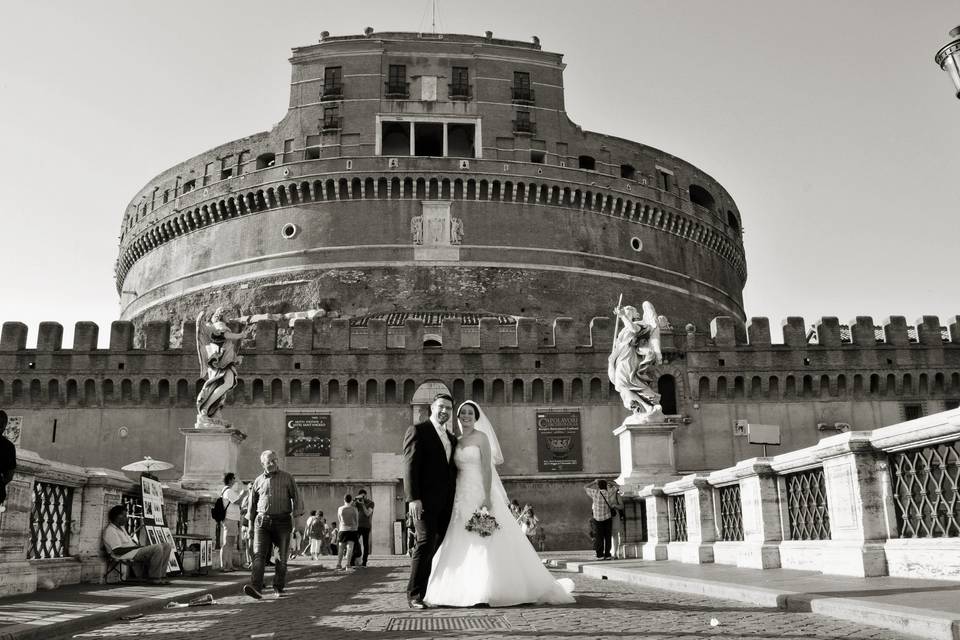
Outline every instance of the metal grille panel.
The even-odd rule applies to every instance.
[[[720,511],[720,541],[744,541],[742,519],[741,493],[739,484],[732,485],[718,488]]]
[[[37,481],[34,484],[34,498],[30,525],[31,543],[27,558],[32,559],[62,558],[69,556],[69,541],[73,494],[73,487]]]
[[[177,512],[176,529],[175,533],[178,535],[188,535],[190,504],[188,503],[177,503]]]
[[[899,535],[904,538],[923,538],[960,537],[960,496],[957,491],[960,484],[960,440],[890,454],[890,464],[895,506]]]
[[[446,631],[485,630],[507,630],[512,629],[503,616],[470,616],[450,617],[428,616],[413,616],[409,617],[397,617],[391,618],[385,631]]]
[[[785,476],[787,497],[790,535],[792,540],[826,540],[831,538],[829,522],[828,507],[824,476],[822,467]]]
[[[671,541],[679,541],[683,542],[687,541],[687,526],[685,502],[685,495],[676,495],[671,497],[674,518],[673,519],[673,525],[671,531]]]

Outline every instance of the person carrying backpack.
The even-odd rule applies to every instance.
[[[309,540],[310,549],[310,553],[314,561],[317,561],[322,552],[322,546],[326,536],[325,531],[325,520],[321,511],[312,510],[305,524],[305,533],[304,537]]]
[[[242,569],[242,562],[239,553],[238,543],[240,535],[240,504],[245,492],[244,484],[237,480],[234,473],[229,472],[224,475],[224,485],[212,510],[212,514],[215,520],[222,516],[219,521],[221,525],[221,547],[220,551],[221,571],[225,573]]]

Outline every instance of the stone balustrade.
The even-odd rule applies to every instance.
[[[960,579],[960,408],[871,431],[847,432],[822,439],[817,445],[775,456],[749,459],[709,474],[691,474],[661,486],[648,485],[639,490],[639,498],[645,501],[647,534],[642,557],[653,560],[669,559],[692,563],[714,562],[749,568],[788,568],[820,571],[827,574],[858,576],[890,576]]]
[[[0,513],[0,597],[70,584],[103,582],[107,563],[102,551],[101,534],[108,521],[107,512],[127,494],[140,494],[140,484],[119,471],[101,468],[81,467],[43,459],[32,451],[21,449],[17,451],[18,465],[13,481],[7,487],[6,511]],[[217,496],[164,485],[165,518],[171,531],[177,531],[179,512],[177,504],[188,504],[186,530],[192,534],[214,537],[215,525],[210,516],[210,507]]]

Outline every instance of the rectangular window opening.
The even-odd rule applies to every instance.
[[[544,151],[536,150],[530,150],[530,162],[538,164],[545,164],[546,153]]]
[[[386,98],[408,98],[408,85],[406,81],[406,65],[389,65],[388,70],[388,78],[386,90]]]
[[[475,158],[475,124],[452,123],[447,125],[447,155],[450,157]]]
[[[443,157],[443,123],[422,122],[418,122],[414,124],[414,155],[418,156]]]
[[[313,160],[320,159],[320,154],[321,136],[317,135],[311,135],[306,137],[305,160]]]
[[[388,156],[410,156],[410,122],[392,122],[386,121],[381,123],[381,154]]]

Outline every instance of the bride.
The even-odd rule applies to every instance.
[[[452,518],[442,543],[434,558],[424,601],[429,605],[454,606],[460,607],[484,604],[495,607],[529,603],[562,604],[576,602],[564,586],[554,578],[544,566],[511,513],[508,499],[495,468],[504,460],[491,424],[475,402],[468,401],[459,406],[458,413],[461,434],[453,455],[458,470]],[[480,507],[485,507],[501,526],[486,538],[465,529],[466,523]]]

